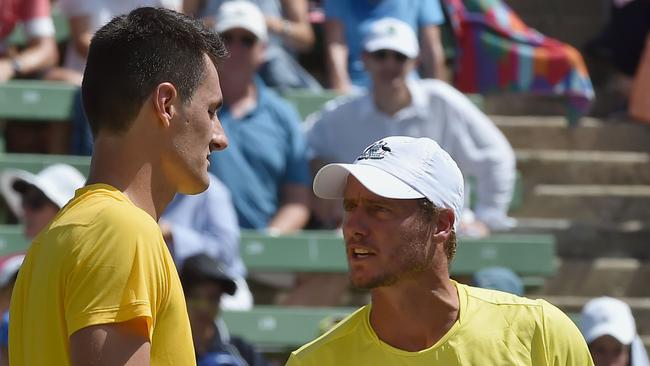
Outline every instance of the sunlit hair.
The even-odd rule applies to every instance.
[[[422,214],[424,218],[431,221],[436,220],[443,210],[443,208],[438,207],[434,205],[431,201],[426,198],[422,198],[417,200]],[[452,229],[449,237],[445,245],[444,249],[449,262],[451,262],[455,256],[456,252],[457,244],[457,239],[455,229]]]

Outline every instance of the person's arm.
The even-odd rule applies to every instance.
[[[150,366],[150,352],[151,346],[148,336],[147,320],[143,316],[124,322],[91,326],[78,330],[70,336],[70,349],[71,365],[76,366],[123,366]]]
[[[69,18],[70,36],[70,41],[74,46],[74,48],[79,55],[85,59],[87,58],[90,44],[93,34],[90,28],[90,16],[86,15],[79,15],[77,16],[73,16]]]
[[[308,4],[306,0],[282,0],[282,7],[287,19],[269,16],[266,17],[267,25],[269,31],[280,36],[293,48],[299,51],[307,51],[312,48],[315,40],[314,33],[308,18]]]
[[[271,220],[268,226],[269,232],[278,234],[296,231],[302,229],[307,223],[309,219],[309,189],[306,185],[289,183],[282,186],[281,199],[281,203],[279,208],[275,215]]]
[[[27,75],[44,70],[55,65],[58,61],[58,51],[54,37],[38,37],[30,40],[28,47],[13,57],[0,58],[0,83],[22,75]]]
[[[348,70],[348,56],[349,50],[345,38],[345,33],[344,25],[339,20],[333,19],[325,20],[324,31],[326,54],[326,66],[327,66],[330,88],[340,92],[346,92],[350,90],[351,86],[351,82]]]
[[[447,81],[448,80],[445,62],[444,48],[443,47],[441,38],[440,27],[436,25],[428,25],[420,28],[420,56],[422,72],[422,76],[425,78],[436,78]]]

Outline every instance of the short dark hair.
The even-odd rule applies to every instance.
[[[137,115],[143,103],[161,82],[170,82],[177,88],[180,99],[184,103],[190,100],[204,74],[205,63],[204,54],[208,55],[216,66],[229,55],[219,35],[206,27],[201,23],[175,11],[161,8],[144,7],[133,10],[129,14],[116,17],[97,31],[91,41],[82,86],[83,104],[95,138],[98,131],[104,129],[114,132],[125,132]]]
[[[421,198],[417,200],[419,205],[420,211],[422,215],[425,220],[432,221],[434,218],[437,219],[443,209],[438,207],[427,198]],[[445,245],[444,250],[449,262],[451,262],[455,256],[456,252],[457,244],[457,238],[455,230],[453,228]]]

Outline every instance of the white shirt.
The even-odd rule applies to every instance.
[[[474,211],[475,216],[493,229],[505,229],[514,225],[514,220],[507,216],[516,178],[515,158],[513,150],[504,136],[491,120],[460,92],[444,82],[437,80],[408,80],[407,84],[412,100],[411,104],[390,116],[376,109],[372,94],[367,93],[354,97],[341,97],[327,103],[322,111],[309,116],[305,124],[310,157],[328,162],[352,162],[371,143],[384,137],[396,135],[433,138],[455,160],[465,177],[475,177],[478,198]]]

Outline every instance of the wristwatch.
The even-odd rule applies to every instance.
[[[17,58],[13,58],[12,57],[11,62],[15,75],[21,75],[23,70],[22,65],[18,59]]]

